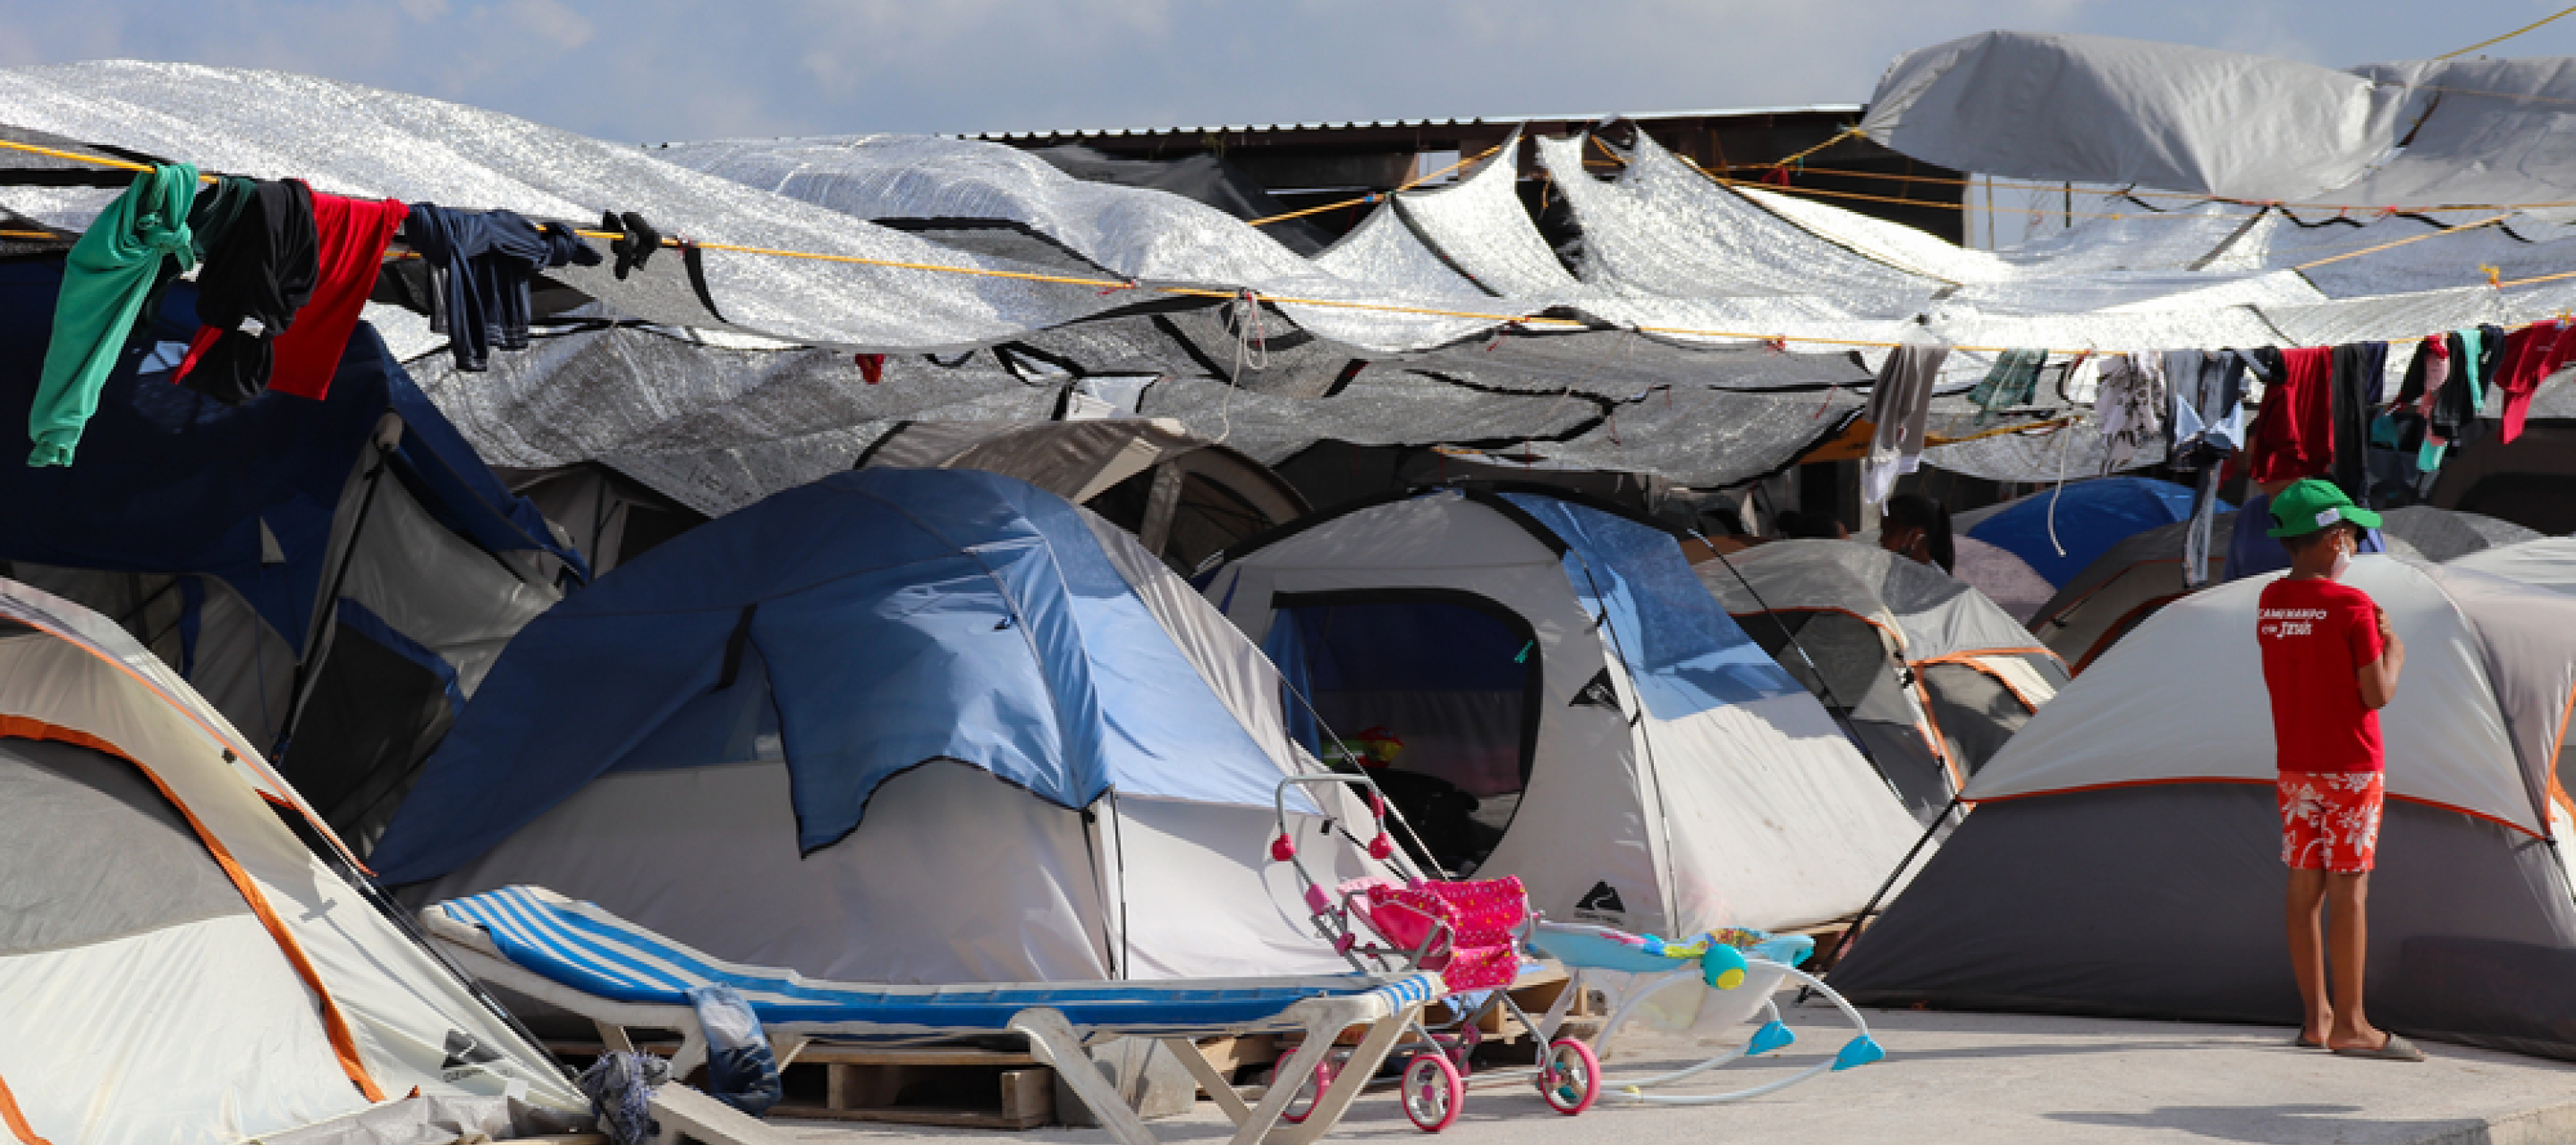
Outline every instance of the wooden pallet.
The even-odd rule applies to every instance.
[[[880,1048],[815,1045],[804,1050],[789,1067],[810,1066],[825,1071],[825,1099],[822,1105],[780,1105],[772,1110],[772,1116],[1017,1130],[1047,1125],[1055,1120],[1053,1071],[1024,1052],[986,1050],[964,1047]],[[989,1106],[980,1101],[982,1092],[994,1095]]]
[[[1054,1123],[1054,1072],[1024,1052],[986,1050],[970,1047],[912,1047],[886,1048],[810,1043],[782,1068],[791,1099],[771,1109],[771,1116],[1018,1130]],[[545,1046],[559,1057],[577,1060],[597,1057],[606,1048],[597,1041],[547,1040]],[[677,1041],[636,1041],[636,1049],[668,1058],[678,1047]],[[798,1092],[810,1094],[819,1087],[823,1104],[796,1101]]]

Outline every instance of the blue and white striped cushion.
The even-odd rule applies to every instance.
[[[1289,1005],[1313,997],[1374,993],[1396,1008],[1440,995],[1437,975],[1368,976],[1358,975],[1099,983],[948,986],[882,986],[810,981],[790,970],[727,963],[657,935],[585,902],[570,900],[539,888],[513,886],[437,904],[450,918],[482,928],[503,957],[549,980],[603,998],[628,1002],[685,1005],[688,988],[723,983],[743,995],[766,1022],[881,1026],[893,1031],[980,1031],[1005,1029],[1013,1015],[1032,1006],[1055,1007],[1077,1026],[1108,1030],[1276,1028]]]

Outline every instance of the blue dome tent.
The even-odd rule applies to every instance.
[[[2139,477],[2111,477],[2070,483],[2016,499],[1993,509],[1965,515],[1956,524],[1960,534],[2013,553],[2053,586],[2061,588],[2115,543],[2149,529],[2190,519],[2194,491],[2171,482]],[[2222,501],[2220,511],[2233,509]]]
[[[594,902],[719,955],[829,977],[884,981],[1066,980],[1330,969],[1333,954],[1289,921],[1292,890],[1267,885],[1260,855],[1277,780],[1314,765],[1283,731],[1276,674],[1255,648],[1129,536],[1060,498],[1008,477],[975,471],[874,469],[843,473],[776,495],[658,547],[548,611],[512,644],[396,816],[372,861],[389,884],[437,879],[439,896],[528,881]]]

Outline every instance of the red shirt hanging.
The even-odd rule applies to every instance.
[[[2327,475],[2331,464],[2334,438],[2332,419],[2332,349],[2321,347],[2281,351],[2282,375],[2268,383],[2245,454],[2251,476],[2257,483],[2284,482]]]
[[[375,284],[384,252],[406,216],[407,206],[395,200],[369,201],[318,193],[312,195],[319,250],[319,275],[309,302],[286,333],[275,339],[269,388],[317,400],[325,397],[364,304]]]

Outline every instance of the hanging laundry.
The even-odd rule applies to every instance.
[[[317,275],[317,245],[311,192],[303,183],[256,182],[224,232],[207,243],[208,253],[198,276],[197,312],[201,326],[172,379],[227,405],[240,405],[261,394],[268,384],[274,339],[288,329],[309,300]]]
[[[2320,347],[2277,351],[2260,349],[2256,354],[2269,362],[2262,372],[2270,375],[2244,455],[2252,479],[2264,485],[2326,475],[2331,465],[2333,444],[2332,349]]]
[[[2529,404],[2544,379],[2564,366],[2576,355],[2576,337],[2568,337],[2569,325],[2553,319],[2516,330],[2507,335],[2507,349],[2493,385],[2504,393],[2499,441],[2509,443],[2519,437],[2526,422]]]
[[[2461,443],[2473,425],[2484,398],[2481,369],[2482,329],[2466,329],[2447,335],[2449,374],[2434,397],[2426,442],[2419,455],[2419,467],[2426,472],[2438,471],[2449,446]]]
[[[490,349],[525,349],[531,320],[530,280],[537,271],[568,264],[599,265],[603,257],[571,230],[550,222],[541,228],[510,211],[465,212],[423,203],[412,205],[402,234],[432,270],[431,330],[449,335],[452,355],[460,371],[487,370]]]
[[[2061,400],[2069,405],[2090,406],[2097,400],[2099,388],[2099,358],[2089,353],[2079,353],[2075,358],[2064,365],[2059,376],[2057,391]]]
[[[99,391],[114,367],[146,301],[165,274],[185,271],[197,262],[188,221],[195,202],[199,174],[191,164],[175,164],[145,171],[97,217],[70,249],[39,383],[30,413],[29,432],[34,445],[29,465],[69,466],[83,426],[96,409]]]
[[[1862,415],[1874,423],[1871,446],[1862,466],[1862,496],[1868,505],[1884,505],[1899,475],[1913,472],[1919,467],[1931,391],[1950,348],[1937,342],[1909,342],[1892,350],[1880,371]]]
[[[2432,390],[2436,390],[2449,373],[2446,339],[2436,337],[2419,340],[2403,376],[2398,394],[2371,421],[2368,469],[2372,503],[2385,507],[2408,505],[2420,496],[2421,471],[2419,458],[2427,430],[2425,411],[2429,408]]]
[[[2119,354],[2107,359],[2101,369],[2101,382],[2095,408],[2102,421],[2105,449],[2103,473],[2108,474],[2139,464],[2162,460],[2168,390],[2164,357],[2157,354]]]
[[[2371,416],[2382,394],[2388,346],[2383,342],[2362,342],[2333,347],[2330,362],[2330,401],[2333,430],[2329,478],[2357,503],[2363,503],[2368,490],[2367,466]]]
[[[2209,584],[2209,554],[2214,535],[2214,523],[2221,479],[2221,467],[2212,463],[2201,468],[2194,494],[2194,506],[2185,533],[2183,568],[2185,588],[2195,591]]]
[[[2004,410],[2029,407],[2033,402],[2038,376],[2047,356],[2045,350],[2024,349],[2006,351],[1999,355],[1989,372],[1968,394],[1968,400],[1980,408],[1979,423],[1983,423]]]
[[[269,388],[313,400],[324,399],[368,296],[374,288],[387,246],[407,215],[407,206],[396,200],[358,200],[315,191],[311,196],[318,247],[318,275],[308,303],[291,328],[276,341]]]
[[[193,248],[200,263],[205,262],[211,245],[227,232],[255,193],[258,181],[244,176],[214,176],[211,182],[202,182],[189,216]]]
[[[644,219],[634,212],[619,213],[603,211],[600,230],[618,234],[609,245],[615,260],[613,272],[615,278],[622,281],[629,277],[630,273],[645,266],[651,255],[665,244],[663,236]]]
[[[2242,403],[2246,372],[2246,357],[2237,351],[2166,351],[2164,364],[2174,406],[2172,463],[2189,470],[2211,465],[2238,449],[2243,439]]]

